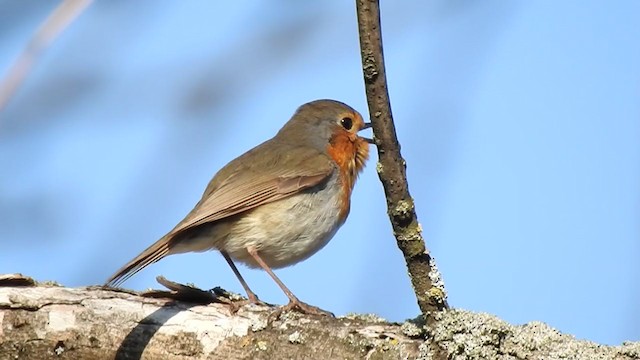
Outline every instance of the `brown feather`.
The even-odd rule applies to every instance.
[[[153,263],[158,261],[168,255],[170,249],[169,245],[170,237],[167,235],[156,242],[146,249],[135,258],[121,268],[107,280],[106,284],[109,286],[116,287],[118,286],[145,267]]]

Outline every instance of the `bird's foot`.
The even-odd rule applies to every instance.
[[[260,300],[253,301],[249,299],[243,299],[241,300],[236,300],[229,303],[227,304],[230,306],[230,310],[232,314],[235,314],[241,308],[248,305],[255,305],[269,307],[274,306],[270,304]]]
[[[333,313],[324,310],[318,307],[310,305],[301,301],[297,299],[296,300],[292,300],[286,305],[276,308],[269,317],[272,319],[278,319],[284,312],[293,311],[308,315],[326,316],[331,317],[336,317]]]
[[[251,304],[268,307],[274,306],[261,300],[253,293],[248,293],[248,298],[245,298],[238,294],[229,292],[221,288],[217,287],[217,288],[212,289],[213,293],[220,298],[224,298],[229,301],[225,301],[226,304],[229,305],[231,313],[234,314],[241,308],[247,305]]]

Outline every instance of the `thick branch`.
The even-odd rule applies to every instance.
[[[433,315],[434,321],[427,326],[407,322],[401,325],[384,322],[374,316],[354,316],[343,318],[312,317],[289,313],[269,325],[266,320],[271,309],[263,307],[245,307],[232,316],[225,304],[199,305],[165,299],[143,297],[135,294],[95,288],[70,288],[3,282],[0,275],[0,359],[270,359],[473,359],[615,359],[619,360],[640,359],[640,343],[628,343],[619,347],[602,346],[563,335],[542,323],[536,322],[521,326],[512,326],[490,315],[450,309]]]
[[[447,309],[446,293],[438,270],[425,245],[415,210],[414,202],[409,192],[406,174],[406,164],[400,153],[400,146],[396,135],[387,88],[382,45],[379,4],[377,0],[356,0],[361,52],[366,93],[375,138],[378,150],[379,160],[377,170],[385,191],[389,215],[398,246],[403,253],[417,298],[419,307],[423,313]]]
[[[302,358],[333,359],[356,359],[368,354],[380,359],[417,358],[419,354],[418,346],[423,342],[402,333],[400,326],[386,323],[371,316],[353,317],[337,319],[325,317],[308,317],[292,313],[284,314],[280,319],[269,324],[267,320],[273,308],[245,306],[232,316],[227,305],[221,304],[198,305],[193,303],[177,302],[171,299],[142,297],[134,293],[93,288],[67,288],[51,286],[4,287],[0,286],[0,359],[184,359],[298,359]]]

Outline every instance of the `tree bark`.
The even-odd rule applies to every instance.
[[[479,359],[640,359],[640,343],[628,343],[617,347],[597,345],[562,334],[542,323],[536,322],[521,326],[512,326],[488,314],[477,314],[460,310],[448,310],[438,313],[430,326],[415,320],[401,324],[387,322],[372,315],[359,315],[337,318],[308,316],[286,312],[280,319],[268,322],[272,308],[245,306],[232,315],[227,304],[200,305],[163,298],[148,298],[132,292],[108,290],[99,287],[85,288],[70,288],[26,282],[0,281],[0,359],[270,359]]]

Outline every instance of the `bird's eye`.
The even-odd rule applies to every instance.
[[[345,117],[340,120],[340,123],[343,128],[347,130],[351,130],[353,126],[353,122],[352,118],[348,117]]]

